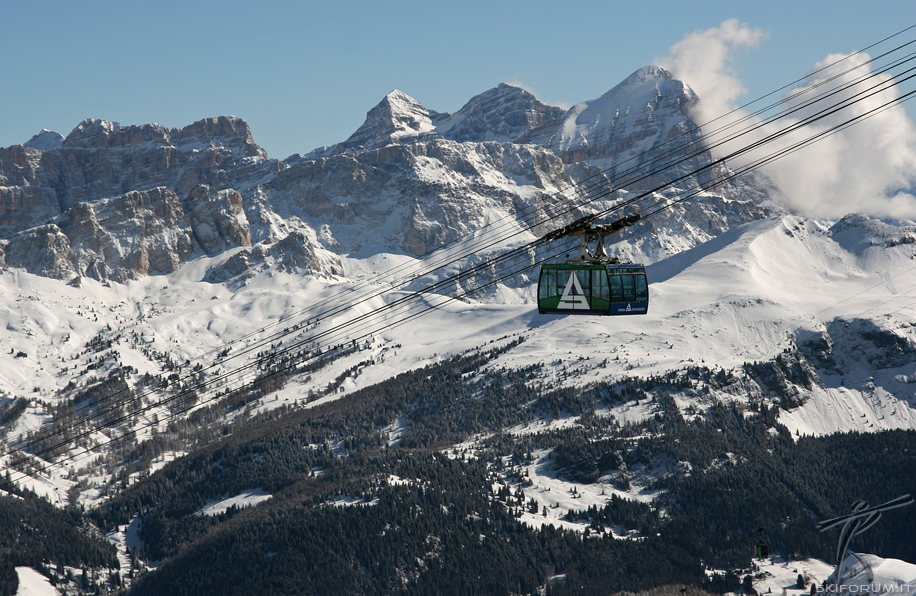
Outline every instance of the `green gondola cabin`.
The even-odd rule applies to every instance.
[[[540,313],[610,315],[647,315],[649,298],[645,269],[642,265],[591,263],[567,264],[546,264],[542,266],[538,286],[538,309]]]
[[[564,263],[544,264],[541,268],[538,285],[537,301],[539,313],[564,314],[617,315],[644,315],[648,313],[649,293],[645,269],[643,265],[629,263],[623,264],[616,259],[609,257],[604,248],[604,237],[640,221],[640,214],[632,214],[609,224],[596,225],[591,223],[592,216],[586,216],[569,225],[545,235],[544,240],[551,241],[570,236],[582,236],[578,254]],[[596,247],[594,253],[589,251],[589,243],[594,243]]]

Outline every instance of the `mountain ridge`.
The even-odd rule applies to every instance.
[[[689,88],[662,69],[647,66],[595,101],[621,96],[643,98],[667,90],[652,123],[625,118],[612,139],[597,119],[577,126],[577,138],[598,152],[595,160],[568,146],[559,147],[546,129],[580,114],[548,106],[523,89],[503,84],[475,96],[454,114],[433,112],[401,91],[392,91],[368,113],[365,122],[343,143],[282,161],[272,160],[255,144],[247,123],[236,117],[208,118],[177,130],[154,124],[124,127],[105,120],[84,119],[59,145],[51,141],[46,151],[23,145],[0,150],[0,172],[6,183],[0,190],[0,231],[6,230],[7,247],[0,246],[0,261],[60,277],[72,274],[119,281],[139,274],[168,272],[174,267],[95,266],[69,255],[67,245],[99,245],[99,238],[69,236],[96,227],[69,225],[93,201],[114,199],[129,204],[128,193],[168,189],[190,212],[205,189],[239,192],[253,243],[278,241],[292,231],[317,240],[311,250],[341,255],[353,251],[399,252],[417,257],[501,218],[519,218],[519,225],[543,233],[555,212],[568,222],[587,213],[576,204],[577,187],[605,188],[608,195],[614,190],[614,167],[604,163],[617,144],[630,145],[630,153],[621,153],[621,168],[643,176],[650,164],[632,163],[636,146],[648,151],[686,128],[700,134],[677,97],[669,97],[668,87],[689,95]],[[766,188],[753,178],[723,184],[715,193],[727,199],[714,207],[681,211],[691,222],[680,231],[690,246],[733,225],[776,212],[765,202]],[[667,172],[644,176],[629,190],[638,192],[695,171],[703,171],[696,179],[687,175],[681,186],[692,189],[726,173],[721,167],[702,168],[712,160],[702,149],[694,152]],[[169,235],[191,235],[190,248],[166,242],[154,248],[172,253],[166,259],[176,264],[212,250],[212,241],[193,242],[197,227],[169,230]],[[648,228],[630,256],[652,261],[670,253]],[[621,194],[592,204],[603,209],[626,196]],[[33,248],[16,249],[27,237]],[[34,254],[35,264],[22,257]]]
[[[525,589],[502,586],[503,570],[486,570],[495,593],[564,593],[567,582],[605,592],[641,585],[660,564],[673,579],[702,583],[715,563],[745,570],[755,529],[767,526],[786,555],[825,556],[811,518],[835,512],[855,487],[836,483],[864,459],[855,479],[886,492],[913,453],[886,459],[875,445],[886,439],[903,451],[915,427],[916,331],[904,306],[916,229],[853,214],[836,221],[798,217],[769,202],[765,179],[746,177],[700,192],[730,174],[702,148],[702,131],[688,114],[692,91],[659,68],[645,67],[600,97],[564,110],[547,106],[520,88],[502,85],[475,96],[454,114],[436,113],[398,90],[388,94],[343,143],[284,160],[268,159],[241,118],[213,118],[179,129],[85,120],[66,138],[44,133],[0,153],[0,357],[0,432],[31,455],[3,450],[0,461],[21,483],[61,508],[84,506],[118,546],[118,576],[142,593],[156,593],[158,577],[177,593],[230,575],[285,586],[345,579],[366,592],[443,585],[472,551],[474,566],[505,552]],[[575,240],[534,248],[546,231],[657,188],[651,199],[660,211],[615,237],[614,255],[647,264],[652,307],[645,317],[540,316],[534,307],[537,262],[575,250]],[[664,158],[668,171],[655,167],[672,139],[690,140],[692,149]],[[257,495],[259,504],[207,515],[207,503],[247,503],[245,495]],[[406,564],[371,550],[377,544],[411,556]],[[271,566],[298,553],[310,554],[290,570]],[[244,564],[206,568],[227,554]],[[701,516],[699,532],[678,504]],[[517,260],[500,263],[498,257],[518,248]],[[316,553],[310,531],[328,541]],[[537,564],[524,563],[524,552],[540,552]],[[720,581],[737,591],[738,575]],[[319,559],[329,574],[308,570]],[[54,446],[55,435],[77,441]]]

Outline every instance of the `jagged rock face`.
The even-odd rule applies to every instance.
[[[200,120],[181,129],[171,131],[171,141],[178,146],[189,146],[195,144],[203,146],[220,145],[240,156],[267,158],[267,153],[255,143],[249,125],[245,120],[235,117],[214,117]]]
[[[262,188],[267,204],[283,219],[301,215],[311,221],[323,222],[324,246],[335,245],[344,253],[391,251],[422,255],[485,225],[493,214],[521,214],[522,222],[532,224],[543,221],[545,210],[556,211],[561,207],[545,207],[547,195],[560,196],[558,205],[564,202],[559,189],[575,187],[576,181],[568,175],[561,161],[549,152],[537,147],[494,143],[460,143],[439,139],[408,145],[392,145],[376,150],[303,161],[284,171]]]
[[[341,269],[330,253],[364,257],[387,251],[420,256],[505,218],[517,230],[537,236],[590,212],[609,208],[634,194],[677,180],[666,201],[681,191],[714,181],[726,173],[723,165],[680,179],[685,174],[712,163],[708,152],[680,150],[667,158],[657,157],[667,141],[702,140],[699,128],[688,118],[688,108],[696,99],[689,87],[658,67],[645,67],[601,97],[566,110],[545,105],[525,90],[504,84],[475,96],[455,114],[433,112],[399,90],[388,93],[347,141],[281,162],[271,161],[253,141],[248,124],[235,117],[210,118],[176,130],[153,124],[126,127],[100,120],[85,120],[65,138],[45,130],[25,144],[0,150],[0,236],[10,240],[0,251],[7,264],[58,276],[71,272],[101,279],[127,279],[140,275],[169,272],[192,255],[216,256],[231,248],[291,242],[280,256],[258,247],[243,251],[209,272],[212,279],[240,276],[244,267],[289,263],[291,269],[331,275]],[[714,194],[688,203],[620,235],[623,256],[650,262],[701,243],[733,226],[773,214],[773,209],[760,206],[767,193],[758,180],[747,179],[718,186]],[[29,242],[46,259],[40,263],[22,248]],[[671,159],[680,163],[662,172],[652,171]],[[600,198],[580,207],[581,193]],[[652,176],[623,185],[651,171]]]
[[[82,122],[64,139],[62,146],[72,149],[78,148],[89,149],[132,147],[146,143],[157,145],[168,144],[169,132],[166,127],[156,124],[148,124],[140,126],[129,126],[123,127],[116,123],[97,119],[87,119]]]
[[[206,279],[213,283],[223,283],[231,280],[242,281],[251,276],[257,268],[268,268],[281,271],[327,278],[343,275],[343,268],[340,258],[320,246],[316,238],[310,232],[293,231],[275,243],[266,242],[238,251],[221,263],[208,269]]]
[[[201,183],[218,189],[243,189],[278,169],[277,162],[271,162],[264,151],[254,143],[247,123],[235,117],[221,117],[202,120],[181,129],[169,129],[157,124],[123,127],[115,123],[99,120],[85,120],[59,144],[45,142],[46,150],[38,149],[39,143],[30,141],[31,146],[15,146],[0,150],[0,234],[8,235],[43,222],[80,203],[122,195],[130,191],[166,187],[183,197]]]
[[[214,254],[231,247],[251,245],[250,227],[244,212],[242,195],[233,189],[218,191],[206,186],[198,186],[184,202],[191,224],[195,239],[206,253]]]
[[[893,369],[911,364],[916,358],[916,348],[906,338],[899,335],[892,330],[883,328],[872,320],[857,318],[850,319],[836,318],[827,323],[823,332],[798,331],[798,344],[803,353],[813,362],[830,373],[841,375],[848,370],[855,370],[856,366],[866,365],[868,369],[876,371]]]
[[[72,261],[72,252],[69,238],[55,224],[50,224],[19,233],[10,239],[8,243],[0,248],[4,254],[0,258],[7,266],[23,268],[30,272],[52,278],[65,279],[74,273]]]
[[[279,269],[289,272],[322,272],[322,266],[313,242],[304,234],[300,232],[294,232],[268,249],[268,254],[276,260]]]
[[[25,183],[7,185],[3,181],[3,173],[0,169],[0,235],[5,236],[28,228],[42,221],[48,221],[60,213],[60,205],[58,197],[53,189],[36,186]],[[4,158],[2,152],[9,152],[0,148],[0,168],[4,165]],[[27,151],[32,151],[19,146],[10,149],[18,148]],[[6,166],[12,162],[6,161]],[[4,176],[8,179],[14,176]]]
[[[437,123],[437,132],[447,138],[461,142],[467,141],[476,142],[518,142],[534,130],[556,124],[565,112],[560,108],[546,105],[538,100],[535,96],[521,88],[502,83],[498,86],[474,97],[457,112],[439,119]]]
[[[240,276],[249,271],[252,266],[256,263],[264,262],[264,251],[259,245],[252,249],[248,249],[237,252],[224,262],[209,269],[206,276],[207,281],[214,283],[223,283],[229,280]]]
[[[96,279],[122,281],[144,275],[172,273],[180,263],[195,254],[220,252],[230,248],[250,245],[250,232],[242,208],[242,197],[235,191],[216,191],[207,187],[196,188],[185,201],[180,200],[177,194],[161,187],[152,190],[131,192],[119,197],[81,204],[67,211],[53,224],[37,227],[14,235],[2,250],[7,267],[20,267],[37,274],[62,279],[75,274]]]

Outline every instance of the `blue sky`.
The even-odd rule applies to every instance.
[[[668,48],[692,32],[716,27],[726,19],[737,19],[767,34],[756,47],[740,49],[732,58],[731,66],[748,91],[742,99],[756,98],[798,78],[826,55],[859,49],[916,22],[916,4],[909,0],[868,3],[812,0],[753,2],[686,1],[627,2],[605,1],[449,2],[433,1],[241,2],[160,1],[16,2],[4,0],[0,25],[2,95],[0,101],[0,147],[23,142],[44,127],[66,135],[85,117],[109,119],[125,125],[153,122],[177,128],[208,116],[237,115],[249,121],[256,141],[277,159],[343,140],[361,124],[367,112],[392,89],[400,89],[436,111],[457,111],[470,97],[504,82],[522,85],[548,104],[567,105],[599,96],[638,68],[666,55]]]

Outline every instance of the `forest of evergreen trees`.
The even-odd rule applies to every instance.
[[[802,397],[785,389],[811,381],[811,373],[797,353],[788,351],[772,363],[754,363],[741,374],[696,367],[648,379],[631,379],[574,390],[549,388],[542,365],[512,371],[491,367],[503,349],[448,359],[310,409],[278,409],[237,427],[232,432],[124,490],[87,516],[104,532],[139,517],[144,548],[135,557],[162,563],[136,580],[130,594],[525,594],[612,593],[681,584],[721,593],[745,586],[760,528],[772,550],[790,557],[831,558],[836,536],[817,532],[815,521],[844,513],[860,497],[876,503],[916,490],[916,430],[795,438],[777,423],[778,406],[790,407]],[[614,495],[604,505],[569,511],[565,520],[580,523],[585,532],[525,526],[519,516],[530,505],[518,497],[528,481],[522,471],[534,452],[543,453],[560,478],[583,484],[605,483],[626,490],[635,471],[652,469],[650,490],[661,492],[652,506]],[[113,552],[78,531],[86,519],[77,511],[64,511],[55,532],[71,531],[51,550],[34,535],[1,544],[0,569],[24,561],[112,567]],[[856,539],[855,549],[916,562],[916,515],[902,510],[889,512],[874,530]],[[251,488],[261,488],[274,496],[265,504],[212,516],[198,514],[203,505]],[[601,411],[609,405],[651,403],[655,414],[643,423],[622,426]],[[578,424],[515,435],[503,431],[510,426],[578,415]],[[746,406],[718,403],[709,390],[753,396]],[[478,440],[474,453],[445,455],[444,449],[475,436]],[[20,501],[0,500],[4,520],[22,517]],[[395,448],[384,429],[397,419],[406,427]],[[156,445],[138,446],[131,460],[154,456]],[[619,526],[633,533],[630,539],[613,538],[605,528]],[[22,502],[37,510],[57,511],[34,496]],[[686,399],[697,405],[686,419],[675,404]],[[736,571],[707,579],[703,566]],[[255,394],[225,396],[241,406]]]
[[[27,566],[48,572],[45,566],[51,561],[60,571],[66,567],[87,568],[118,568],[115,546],[100,537],[90,535],[84,531],[87,521],[83,513],[74,508],[58,509],[32,492],[15,490],[14,494],[0,495],[0,596],[14,596],[18,588],[18,581],[15,566]]]
[[[269,593],[372,593],[502,594],[535,592],[540,586],[557,595],[585,588],[591,593],[646,589],[678,581],[719,592],[739,588],[737,573],[707,581],[702,564],[722,569],[749,569],[760,527],[774,550],[790,557],[830,557],[836,536],[817,533],[814,521],[845,512],[853,501],[864,497],[876,502],[915,490],[916,479],[904,471],[916,469],[916,431],[898,431],[813,438],[793,437],[776,423],[778,396],[753,402],[748,409],[711,402],[705,387],[747,382],[700,367],[663,377],[571,390],[548,390],[539,384],[538,366],[522,371],[492,370],[469,382],[466,372],[481,370],[494,354],[456,358],[370,387],[323,407],[271,416],[180,461],[124,492],[92,516],[104,529],[141,515],[147,558],[164,561],[160,569],[143,577],[132,594],[245,594],[262,585]],[[564,478],[587,484],[612,476],[625,483],[622,470],[684,462],[659,476],[651,488],[666,491],[653,507],[614,497],[605,507],[570,512],[566,518],[595,528],[590,536],[549,528],[534,530],[518,521],[519,507],[492,491],[495,482],[524,483],[511,463],[528,461],[531,451],[549,449],[553,464]],[[915,561],[912,516],[891,511],[885,530],[863,536],[855,548]],[[195,514],[208,500],[260,486],[275,496],[256,508],[210,517]],[[643,424],[623,427],[595,411],[611,403],[652,399],[658,413]],[[513,436],[500,432],[506,427],[541,418],[581,415],[580,424],[561,430]],[[753,365],[751,371],[784,384],[787,374],[804,378],[805,371],[788,353],[780,363]],[[481,433],[490,433],[474,459],[448,459],[438,449]],[[382,428],[401,416],[408,426],[397,448],[389,448]],[[674,403],[675,393],[705,405],[705,412],[686,421]],[[639,532],[636,540],[615,540],[599,529],[617,524]],[[345,496],[364,504],[345,507],[327,505]],[[405,485],[385,482],[391,475],[408,480]]]

